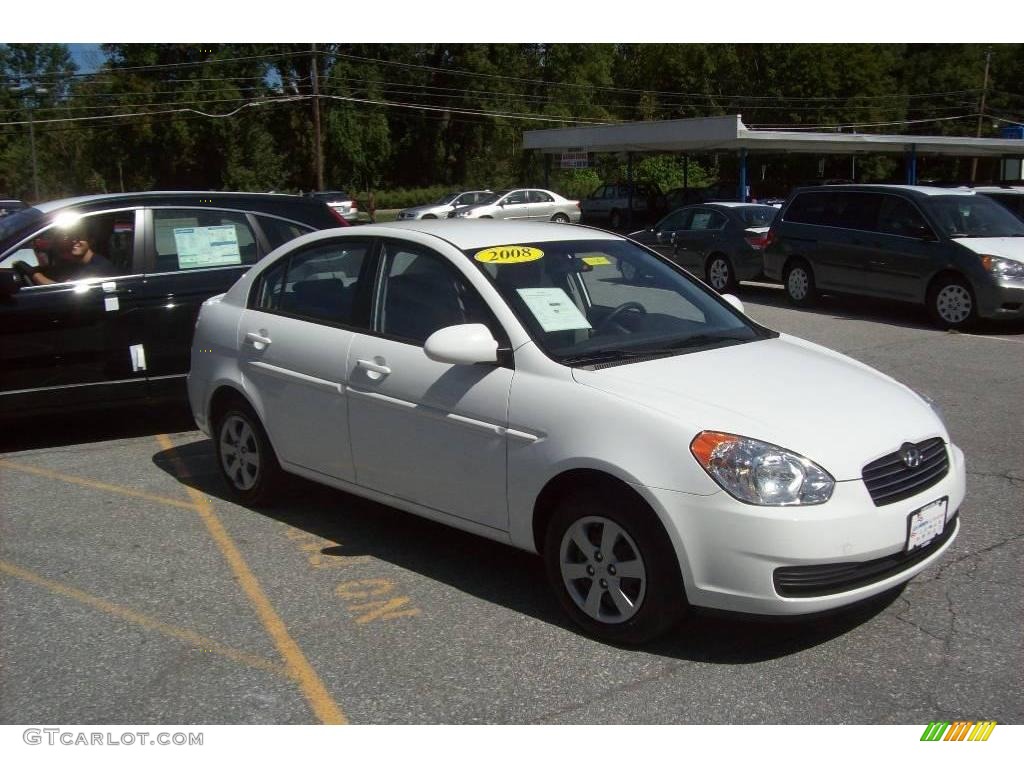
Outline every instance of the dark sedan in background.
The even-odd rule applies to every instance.
[[[739,281],[755,279],[763,274],[762,254],[770,225],[779,209],[769,205],[723,202],[683,207],[671,212],[651,228],[632,233],[629,237],[656,250],[706,282],[721,293],[735,292]],[[639,278],[624,263],[621,267],[624,279],[631,280]]]
[[[308,232],[343,225],[322,201],[288,195],[206,192],[149,192],[90,196],[42,203],[0,219],[0,417],[185,395],[185,377],[189,369],[191,339],[199,307],[209,297],[224,292],[258,259],[283,243]],[[103,256],[103,275],[76,279],[71,243],[76,242],[73,232],[88,230],[95,252]],[[34,284],[32,273],[55,268],[59,264],[62,283]]]

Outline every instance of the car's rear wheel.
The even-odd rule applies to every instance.
[[[546,532],[544,554],[549,580],[561,605],[571,619],[591,635],[603,640],[626,644],[644,643],[665,633],[679,620],[687,606],[677,560],[666,533],[651,510],[625,493],[606,492],[585,494],[564,500],[555,512]]]
[[[706,267],[706,279],[708,284],[720,293],[731,293],[736,291],[738,286],[732,266],[728,258],[721,254],[714,254],[708,260]]]
[[[273,449],[259,419],[249,405],[240,400],[232,402],[218,418],[215,434],[216,453],[221,473],[233,492],[243,504],[252,506],[269,502],[283,480],[283,474]]]
[[[570,219],[566,214],[562,213],[557,213],[552,216],[551,221],[555,223],[569,223]]]
[[[426,214],[421,218],[426,219],[436,219],[437,217],[436,215],[432,214]]]
[[[788,264],[784,276],[784,285],[787,297],[790,302],[798,306],[809,306],[817,300],[818,296],[812,269],[807,262],[801,259],[795,259]]]
[[[969,284],[963,278],[953,275],[947,275],[936,280],[928,290],[927,307],[931,318],[934,324],[943,329],[959,329],[971,326],[977,320],[977,310],[974,294]]]

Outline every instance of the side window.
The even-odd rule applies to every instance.
[[[505,204],[525,204],[527,200],[525,191],[519,190],[508,195],[505,199]]]
[[[444,327],[466,323],[485,323],[499,340],[504,336],[503,332],[483,300],[457,269],[441,256],[428,250],[404,244],[387,244],[386,249],[384,279],[378,304],[376,328],[383,334],[422,344],[434,332]]]
[[[553,202],[553,198],[549,195],[539,190],[530,190],[528,193],[530,203],[548,203]]]
[[[618,189],[619,189],[617,185],[607,185],[605,188],[604,199],[615,199],[618,195]]]
[[[67,282],[82,279],[132,274],[135,226],[135,210],[88,215],[70,220],[67,224],[54,225],[42,231],[4,259],[2,267],[10,267],[18,260],[32,267],[36,267],[52,282]]]
[[[908,237],[919,237],[925,232],[930,232],[930,228],[915,207],[909,202],[901,198],[889,195],[884,195],[878,213],[878,231],[883,233]]]
[[[665,217],[657,226],[658,231],[677,231],[687,228],[690,218],[693,213],[693,210],[677,210]]]
[[[785,220],[798,223],[815,224],[826,224],[826,205],[830,194],[818,192],[805,192],[797,195],[787,208],[784,216]]]
[[[258,281],[253,295],[252,308],[282,313],[310,320],[351,325],[355,316],[355,300],[361,272],[369,250],[369,242],[345,240],[309,248],[280,260],[263,272]]]
[[[875,229],[882,196],[872,193],[862,193],[852,192],[832,195],[832,214],[829,222],[835,226],[859,230],[871,231]]]
[[[258,259],[258,251],[254,234],[244,213],[198,209],[153,209],[156,260],[153,271],[157,273],[215,267],[251,264]]]
[[[267,216],[256,216],[257,220],[271,248],[275,249],[281,245],[306,233],[313,231],[313,229],[280,219]]]

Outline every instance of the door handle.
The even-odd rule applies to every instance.
[[[269,346],[272,342],[271,338],[265,335],[266,331],[261,329],[259,332],[246,332],[246,340],[252,343],[257,350],[262,350]]]
[[[365,369],[368,373],[368,377],[372,380],[379,380],[391,374],[391,370],[388,366],[369,360],[357,359],[357,367]]]

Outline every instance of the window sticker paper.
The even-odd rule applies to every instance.
[[[242,264],[236,227],[232,224],[201,227],[177,227],[173,229],[179,269],[189,269]]]
[[[529,288],[516,290],[545,332],[589,329],[593,328],[567,294],[560,288]]]

